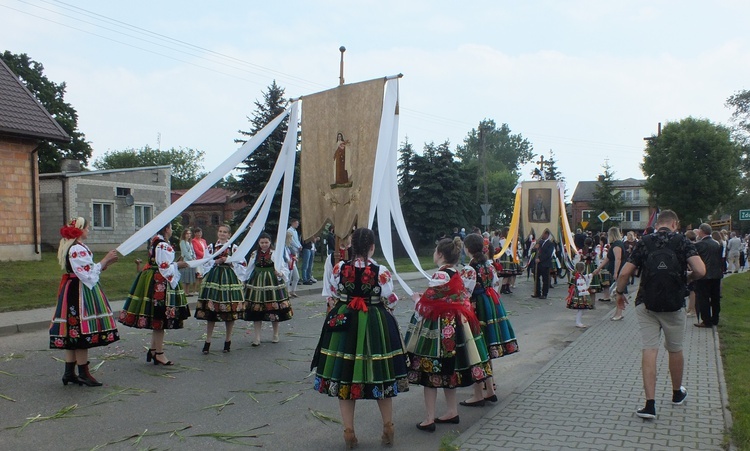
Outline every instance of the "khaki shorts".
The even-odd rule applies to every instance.
[[[639,304],[636,308],[636,312],[641,334],[642,342],[642,349],[658,349],[660,340],[660,331],[664,330],[664,346],[667,351],[672,352],[677,352],[682,351],[686,316],[682,309],[675,312],[654,312],[647,310],[645,304]]]

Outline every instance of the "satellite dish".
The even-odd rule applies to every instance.
[[[134,204],[134,199],[132,195],[131,194],[127,194],[125,197],[125,202],[126,206],[133,206]]]

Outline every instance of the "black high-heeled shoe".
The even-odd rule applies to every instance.
[[[205,355],[209,354],[209,351],[211,343],[209,342],[204,342],[204,347],[203,345],[202,353]]]
[[[230,353],[231,341],[225,341],[224,344],[223,352],[226,353]]]
[[[146,361],[148,363],[152,361],[153,357],[153,352],[156,350],[152,348],[151,348],[147,350]]]
[[[89,362],[85,363],[87,364],[82,365],[78,365],[78,377],[79,383],[89,386],[102,386],[103,384],[99,382],[90,374],[89,369]]]
[[[159,365],[170,366],[174,365],[172,361],[167,360],[169,361],[163,362],[158,360],[157,356],[162,354],[163,356],[164,352],[154,352],[153,360],[154,364],[155,365]]]

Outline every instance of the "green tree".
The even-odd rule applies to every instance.
[[[241,223],[261,193],[270,177],[281,149],[288,127],[288,117],[268,137],[238,168],[239,174],[235,185],[238,191],[244,194],[240,199],[249,205],[238,211],[234,220],[235,224]],[[238,131],[244,138],[234,139],[236,143],[246,143],[245,137],[250,137],[254,135],[285,110],[287,102],[284,88],[278,86],[275,81],[262,94],[263,98],[254,102],[256,109],[252,117],[248,117],[251,127],[250,131]],[[283,190],[283,180],[277,189],[266,224],[270,230],[277,228],[281,205],[281,194]],[[299,152],[295,169],[295,179],[290,210],[290,216],[299,218],[300,210],[300,190],[299,186],[300,166]]]
[[[557,166],[557,162],[554,155],[554,151],[550,150],[548,160],[545,161],[544,180],[558,180],[563,181],[565,180]]]
[[[206,152],[190,148],[172,148],[163,151],[146,145],[142,148],[110,151],[95,160],[93,164],[94,168],[102,170],[168,165],[172,165],[171,185],[172,189],[184,189],[192,187],[205,175],[202,164]]]
[[[480,204],[485,203],[485,180],[486,184],[487,200],[492,206],[490,210],[491,222],[494,226],[507,225],[512,215],[514,198],[511,192],[520,177],[520,168],[534,158],[533,145],[519,134],[513,134],[507,124],[502,124],[499,128],[492,119],[483,119],[477,128],[470,131],[462,144],[458,146],[456,154],[460,161],[463,175],[463,182],[468,185],[469,192],[473,193],[470,218],[472,223],[480,224],[481,214]]]
[[[706,120],[689,117],[678,122],[669,123],[663,127],[661,135],[653,137],[647,141],[642,169],[647,178],[645,187],[660,208],[668,208],[674,210],[680,217],[683,224],[697,224],[716,211],[717,205],[731,201],[736,197],[740,180],[742,147],[733,141],[729,129]]]
[[[439,145],[433,143],[425,144],[422,156],[415,154],[409,159],[412,174],[410,186],[401,185],[400,189],[402,206],[405,220],[411,230],[418,233],[411,238],[418,240],[421,245],[428,245],[433,243],[436,237],[454,227],[461,227],[467,225],[467,203],[468,193],[462,179],[460,167],[450,149],[450,143],[447,141]],[[400,173],[407,172],[401,159]]]
[[[60,164],[63,158],[75,159],[86,165],[92,153],[92,148],[85,138],[84,134],[78,130],[78,116],[76,110],[68,103],[64,99],[66,88],[66,82],[58,84],[48,79],[44,74],[44,68],[42,64],[33,60],[26,54],[14,54],[6,50],[0,57],[19,78],[26,87],[46,109],[71,138],[70,143],[61,143],[41,142],[38,147],[39,163],[39,169],[41,173],[60,172]]]
[[[623,210],[624,204],[621,193],[616,188],[614,174],[607,160],[602,167],[605,171],[599,175],[597,184],[593,194],[594,200],[590,203],[597,216],[600,212],[605,212],[611,216],[615,216]],[[610,227],[618,225],[618,221],[608,220],[602,226],[605,231]]]

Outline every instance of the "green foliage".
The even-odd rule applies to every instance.
[[[450,145],[448,141],[437,146],[433,143],[426,144],[422,155],[413,154],[408,157],[409,167],[404,165],[405,157],[402,155],[399,171],[401,181],[407,180],[407,184],[400,186],[401,200],[405,220],[410,230],[416,232],[416,236],[411,237],[423,245],[433,243],[436,237],[454,227],[461,227],[467,224],[468,203],[469,193],[459,165],[450,149]],[[409,145],[407,152],[413,152]],[[402,152],[409,143],[405,143]]]
[[[461,169],[464,176],[463,181],[468,187],[468,191],[474,195],[469,197],[473,202],[469,205],[470,211],[468,218],[470,223],[479,224],[482,213],[479,205],[485,202],[485,179],[487,187],[487,200],[492,206],[490,210],[491,224],[497,226],[509,224],[512,213],[514,197],[511,192],[520,177],[520,168],[534,158],[533,145],[519,134],[512,134],[508,124],[502,124],[499,128],[492,119],[483,119],[477,128],[469,132],[462,145],[457,146],[456,154],[461,163]]]
[[[63,158],[75,159],[86,165],[92,153],[92,148],[86,140],[85,135],[78,130],[78,116],[76,110],[68,103],[64,99],[66,88],[65,82],[58,84],[48,79],[44,74],[44,68],[42,64],[33,60],[26,54],[14,54],[6,50],[0,57],[19,78],[26,87],[39,101],[71,138],[70,143],[61,143],[41,142],[38,147],[39,163],[39,169],[41,173],[60,172],[60,164]]]
[[[615,179],[614,174],[608,162],[603,165],[604,173],[599,176],[599,179],[593,194],[594,200],[591,205],[595,212],[595,216],[604,211],[611,216],[614,216],[623,210],[624,204],[620,192],[616,190],[614,183]],[[602,226],[604,230],[619,224],[611,220],[607,220]]]
[[[742,450],[750,450],[750,386],[747,382],[747,376],[750,372],[750,360],[746,357],[750,351],[750,305],[747,301],[747,294],[750,290],[750,275],[744,273],[727,278],[723,281],[721,306],[722,310],[722,321],[719,331],[721,339],[721,351],[725,377],[733,420],[732,435],[733,445]]]
[[[235,190],[243,193],[242,200],[248,203],[248,206],[238,211],[233,222],[237,224],[242,222],[269,180],[282,146],[288,127],[288,117],[269,136],[238,168],[240,175],[234,184]],[[252,117],[247,117],[252,126],[250,131],[237,131],[244,137],[250,137],[254,135],[284,111],[287,101],[284,97],[285,92],[284,88],[279,87],[274,80],[266,92],[262,92],[263,99],[254,101],[256,109]],[[290,212],[290,216],[299,218],[300,206],[300,190],[299,186],[300,170],[300,157],[299,152],[295,165],[294,184]],[[283,180],[277,190],[272,204],[267,222],[267,230],[271,231],[278,227],[278,222],[281,206],[281,194],[283,190]],[[236,143],[246,143],[246,138],[235,139]]]
[[[202,163],[206,152],[189,148],[172,148],[165,150],[153,149],[147,145],[140,149],[130,149],[110,151],[95,160],[93,166],[100,170],[172,165],[171,184],[171,189],[183,189],[192,187],[204,176]]]
[[[678,214],[683,224],[697,224],[713,213],[722,202],[729,202],[736,197],[740,180],[742,147],[732,140],[729,129],[703,119],[687,118],[677,122],[668,123],[662,130],[662,134],[649,140],[645,152],[644,161],[641,166],[647,178],[645,187],[660,208],[672,209]]]

